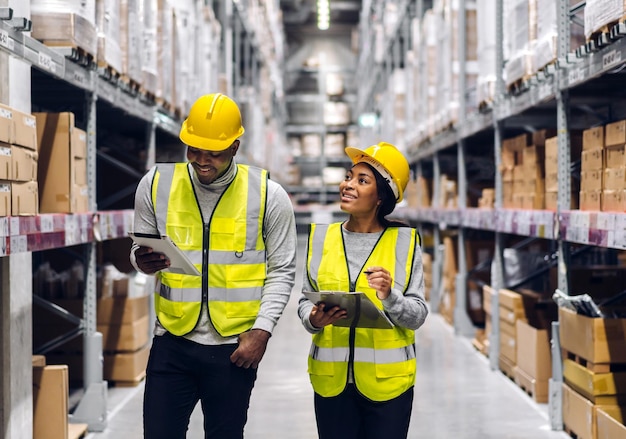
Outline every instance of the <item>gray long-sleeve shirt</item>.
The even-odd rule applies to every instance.
[[[406,328],[416,330],[424,323],[428,313],[428,308],[424,296],[424,279],[421,252],[421,248],[417,247],[415,257],[413,262],[411,279],[405,293],[393,288],[390,295],[382,303],[384,309],[394,324]],[[352,284],[356,279],[382,232],[368,233],[357,233],[346,230],[342,224],[342,229],[348,261],[350,280]],[[303,295],[299,298],[298,314],[306,330],[313,334],[321,331],[321,329],[313,327],[310,322],[309,317],[314,304]],[[303,281],[303,290],[314,291],[305,269]]]
[[[267,255],[267,277],[263,288],[260,309],[253,328],[272,332],[288,301],[295,281],[297,238],[295,220],[292,203],[283,187],[276,182],[269,180],[265,215],[263,229]],[[151,188],[155,169],[153,168],[140,180],[135,196],[134,231],[142,233],[158,233],[156,217],[151,198]],[[199,182],[193,169],[189,164],[193,183],[203,218],[210,218],[221,195],[236,176],[237,167],[233,161],[224,175],[208,185],[204,185]],[[201,316],[194,330],[184,337],[202,344],[211,345],[234,343],[238,340],[236,336],[225,338],[218,334],[211,322],[206,304],[202,308]],[[157,320],[154,333],[159,336],[167,332]],[[131,261],[137,270],[139,270],[134,261],[134,247],[131,253]]]

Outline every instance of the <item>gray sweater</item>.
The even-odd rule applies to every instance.
[[[382,302],[384,309],[394,324],[406,328],[416,330],[423,324],[428,313],[428,308],[424,296],[424,280],[421,253],[421,248],[417,247],[412,269],[412,276],[405,294],[398,290],[392,289],[391,294]],[[353,284],[379,238],[382,232],[368,233],[358,233],[347,231],[342,225],[342,232],[346,248],[350,279],[351,284]],[[322,331],[310,324],[309,317],[314,304],[303,295],[299,300],[298,314],[308,332],[313,334]],[[303,290],[314,291],[305,269],[303,283]]]
[[[272,332],[288,301],[295,281],[297,240],[295,220],[292,203],[283,187],[269,179],[266,208],[263,229],[267,255],[267,276],[262,294],[260,310],[253,328]],[[158,233],[156,219],[151,197],[151,187],[155,169],[153,168],[140,180],[135,196],[134,231],[142,233]],[[204,185],[199,182],[193,169],[189,164],[194,186],[203,217],[206,221],[211,216],[220,196],[235,177],[237,169],[234,160],[225,174],[209,185]],[[238,341],[236,336],[224,338],[217,333],[210,320],[206,304],[202,309],[200,318],[194,330],[185,337],[198,343],[209,345],[232,343]],[[157,320],[154,335],[163,335],[166,331]],[[134,260],[134,247],[131,251],[131,263],[138,269]]]

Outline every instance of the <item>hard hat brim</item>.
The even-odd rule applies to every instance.
[[[231,138],[220,140],[209,139],[189,133],[187,126],[187,121],[185,120],[182,125],[179,137],[182,142],[188,146],[199,149],[211,151],[222,151],[230,147],[234,141],[241,137],[245,131],[243,127],[241,127],[237,135]]]

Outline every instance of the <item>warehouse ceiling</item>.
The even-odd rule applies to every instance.
[[[322,33],[328,31],[322,31],[317,29],[317,0],[280,0],[280,5],[283,12],[283,22],[287,36],[304,32]],[[357,25],[359,20],[362,0],[329,0],[330,10],[330,28],[327,30],[332,32],[332,28],[351,28]]]

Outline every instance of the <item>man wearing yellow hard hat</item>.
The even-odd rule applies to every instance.
[[[303,294],[299,301],[298,314],[305,329],[313,335],[308,361],[308,368],[314,392],[314,403],[319,439],[403,439],[407,437],[412,406],[416,369],[415,332],[425,321],[428,311],[424,296],[424,285],[419,233],[415,229],[387,217],[402,199],[410,176],[408,161],[394,145],[382,142],[362,150],[351,146],[345,149],[353,164],[339,186],[341,209],[350,215],[344,223],[312,224],[309,232],[303,290],[317,292],[336,291],[349,294],[360,292],[382,313],[389,318],[379,327],[356,305],[349,316],[346,308],[322,302],[313,303]]]
[[[187,163],[158,163],[140,180],[135,197],[134,233],[168,235],[200,272],[200,276],[171,272],[169,259],[147,247],[133,246],[130,260],[139,271],[157,276],[154,297],[157,317],[147,370],[144,399],[144,438],[185,438],[191,414],[199,400],[204,414],[205,438],[242,439],[251,392],[257,375],[257,367],[263,356],[271,334],[288,301],[295,277],[297,237],[293,207],[286,191],[277,183],[269,179],[267,170],[235,163],[235,159],[244,132],[240,110],[235,102],[224,94],[216,93],[200,97],[193,105],[180,131],[180,139],[187,147]]]

